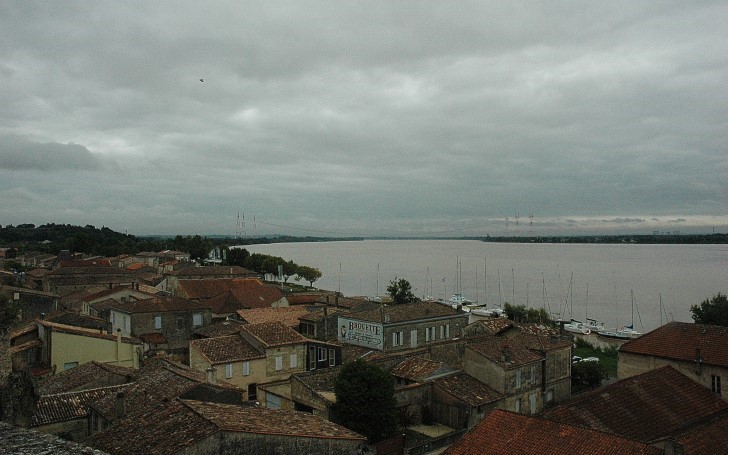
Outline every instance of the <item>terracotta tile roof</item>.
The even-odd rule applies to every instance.
[[[700,384],[687,377],[670,366],[666,366],[640,375],[625,379],[582,395],[564,404],[546,411],[543,415],[549,419],[571,424],[580,425],[646,442],[650,442],[671,434],[685,426],[720,413],[727,413],[727,403]]]
[[[110,377],[114,376],[123,378],[130,381],[136,378],[138,374],[138,370],[130,368],[107,364],[95,361],[91,361],[49,377],[39,382],[38,387],[38,392],[42,395],[56,394],[66,392],[76,391],[85,389],[87,384],[96,383]]]
[[[153,345],[163,345],[168,343],[167,338],[162,334],[158,332],[152,332],[150,333],[142,334],[138,335],[138,339],[139,338],[146,343]]]
[[[150,408],[143,414],[117,422],[113,427],[86,440],[88,444],[109,452],[122,455],[143,453],[170,454],[178,453],[206,438],[220,432],[250,433],[265,435],[278,435],[296,437],[365,441],[366,438],[343,427],[308,413],[261,408],[249,405],[228,405],[189,400],[176,399]],[[139,431],[141,422],[145,431]]]
[[[239,266],[207,266],[203,267],[185,267],[169,272],[169,275],[176,276],[181,280],[186,277],[195,276],[228,276],[232,277],[249,276],[256,276],[256,273]]]
[[[107,332],[100,332],[99,330],[61,324],[42,320],[36,320],[35,322],[40,325],[50,328],[54,331],[77,335],[109,340],[117,340],[116,335],[105,333]],[[142,344],[141,340],[131,337],[122,337],[122,342],[133,344]]]
[[[269,348],[293,344],[306,343],[308,339],[284,324],[277,322],[265,322],[267,323],[249,324],[242,326],[242,331],[251,335],[261,342],[264,347]]]
[[[435,302],[422,301],[415,303],[396,305],[390,305],[375,309],[352,313],[348,317],[355,319],[380,323],[385,323],[386,319],[389,323],[394,323],[419,320],[424,319],[450,317],[460,317],[468,318],[468,314],[445,305]]]
[[[190,341],[190,348],[198,351],[212,364],[218,364],[235,362],[255,359],[260,358],[265,358],[265,354],[261,352],[239,335],[225,336],[195,340]]]
[[[199,336],[205,338],[209,338],[229,335],[238,334],[242,325],[246,323],[234,320],[226,320],[214,324],[197,329],[194,333]]]
[[[299,327],[299,318],[310,313],[306,306],[294,306],[292,307],[266,308],[247,309],[239,310],[236,313],[247,322],[250,323],[275,322],[280,322],[292,328]]]
[[[299,317],[300,322],[301,321],[316,322],[324,320],[324,307],[317,307],[309,312]],[[335,307],[327,307],[327,313],[328,317],[337,314],[343,315],[346,311]],[[307,308],[312,309],[311,306]]]
[[[365,437],[346,428],[309,413],[283,410],[274,410],[252,406],[237,406],[188,400],[183,402],[204,418],[218,426],[221,430],[269,435],[282,435],[298,437],[333,439],[365,440]]]
[[[494,335],[500,334],[514,326],[514,322],[508,319],[504,318],[494,318],[496,319],[480,320],[476,321],[469,325],[479,326],[483,328],[483,330]]]
[[[196,302],[178,297],[168,296],[158,296],[147,299],[119,303],[113,308],[117,310],[132,314],[137,313],[170,312],[168,311],[189,311],[210,309],[210,306],[204,303]]]
[[[703,363],[728,367],[728,332],[727,327],[679,322],[670,322],[638,338],[628,341],[621,346],[619,351],[634,354],[647,355],[681,361],[694,362],[699,348]]]
[[[129,384],[119,385],[72,392],[46,395],[41,396],[37,404],[37,408],[31,420],[31,426],[37,426],[77,419],[81,419],[86,417],[90,414],[89,405],[92,403],[110,394],[116,397],[116,393],[125,389]]]
[[[214,389],[244,393],[246,392],[220,379],[214,384],[207,383],[206,372],[197,371],[176,362],[158,358],[148,359],[145,366],[141,369],[137,380],[131,384],[125,391],[125,401],[129,404],[128,415],[132,415],[145,412],[145,409],[158,403],[179,397],[201,386]],[[96,411],[109,421],[114,421],[118,419],[116,412],[117,396],[105,396],[91,405]]]
[[[193,411],[180,400],[175,399],[166,401],[158,401],[132,416],[120,419],[104,431],[95,434],[85,440],[86,444],[116,455],[148,454],[167,455],[180,453],[197,442],[219,431],[217,427],[200,415]]]
[[[252,308],[261,308],[270,307],[276,302],[282,300],[284,296],[280,289],[265,284],[257,278],[239,278],[231,279],[180,280],[179,285],[179,292],[191,300],[209,300],[209,305],[213,308],[213,312],[217,314],[231,314],[239,309]]]
[[[2,441],[2,449],[4,453],[9,454],[36,455],[78,455],[82,454],[95,455],[105,455],[106,453],[99,450],[93,449],[87,445],[66,440],[51,434],[42,433],[31,429],[23,428],[11,425],[4,422],[0,422],[0,441]]]
[[[558,455],[592,455],[608,455],[663,454],[663,450],[643,443],[593,430],[532,417],[499,409],[492,412],[481,422],[445,451],[443,455],[504,454],[531,454],[546,453]]]
[[[390,372],[394,376],[416,382],[424,382],[434,378],[448,374],[452,374],[457,371],[441,362],[434,361],[419,357],[411,357],[396,365]]]
[[[498,401],[505,397],[504,395],[489,387],[483,383],[464,372],[458,372],[458,373],[439,378],[434,380],[434,385],[470,406],[474,407]]]
[[[507,369],[541,361],[545,356],[528,346],[519,338],[488,337],[479,339],[479,341],[470,342],[466,347]]]
[[[728,416],[726,414],[686,430],[676,437],[677,441],[682,447],[686,455],[707,455],[724,454],[728,453]]]
[[[91,260],[82,260],[60,261],[60,267],[72,267],[76,268],[93,267],[112,267],[111,261],[108,259],[95,259]]]

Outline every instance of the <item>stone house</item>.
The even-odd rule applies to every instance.
[[[434,419],[438,422],[453,428],[462,428],[467,429],[471,428],[485,418],[492,411],[501,405],[505,396],[462,371],[453,374],[433,379],[433,399],[432,410]]]
[[[133,301],[122,302],[110,308],[110,314],[113,331],[119,330],[125,336],[133,335],[145,341],[147,350],[154,351],[160,349],[177,353],[186,353],[189,341],[194,338],[194,330],[211,324],[211,310],[208,305],[176,297],[165,296]]]
[[[59,295],[54,293],[47,292],[12,286],[0,285],[0,292],[6,293],[11,299],[19,303],[21,307],[21,321],[32,321],[44,314],[49,314],[59,309]]]
[[[463,366],[467,373],[505,396],[502,408],[519,413],[535,414],[541,411],[543,407],[542,385],[543,381],[543,364],[544,356],[526,346],[514,338],[508,339],[497,337],[487,337],[485,339],[467,344],[464,355]]]
[[[48,273],[42,277],[43,291],[64,295],[72,292],[87,289],[93,289],[99,286],[103,286],[109,289],[122,286],[129,287],[137,287],[141,281],[135,273],[125,269],[109,266],[76,266],[60,267]]]
[[[670,365],[691,379],[701,384],[715,393],[727,402],[728,398],[727,388],[728,380],[728,334],[727,327],[679,322],[670,322],[640,337],[624,343],[618,350],[618,378],[623,379],[655,369]]]
[[[384,352],[389,352],[419,348],[432,343],[454,339],[461,336],[463,329],[468,323],[468,314],[436,302],[425,301],[407,304],[382,306],[378,308],[338,316],[338,341]]]
[[[236,312],[241,309],[258,308],[287,307],[289,304],[281,290],[277,287],[269,285],[256,278],[240,278],[228,279],[219,278],[215,279],[179,280],[176,295],[190,300],[207,303],[213,310],[213,320],[223,320],[229,317],[236,316]]]

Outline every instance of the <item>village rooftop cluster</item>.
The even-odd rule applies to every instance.
[[[502,317],[479,316],[432,300],[398,305],[314,289],[294,289],[238,266],[198,266],[185,251],[163,251],[96,258],[65,252],[58,256],[31,253],[13,258],[28,270],[24,273],[0,272],[0,291],[21,306],[20,320],[4,334],[0,348],[1,411],[0,444],[12,453],[205,454],[210,453],[419,454],[441,450],[449,454],[504,453],[625,454],[711,454],[727,452],[727,327],[672,322],[619,346],[617,379],[591,391],[574,394],[571,379],[575,335],[550,325],[518,323]],[[396,404],[402,425],[394,438],[374,442],[337,422],[334,383],[343,366],[357,359],[376,365],[394,377]]]

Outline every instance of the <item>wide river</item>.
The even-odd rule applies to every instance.
[[[634,323],[636,330],[647,332],[670,320],[692,322],[690,306],[720,293],[728,294],[728,245],[557,244],[491,243],[472,240],[367,240],[349,242],[287,243],[244,246],[250,252],[277,256],[319,269],[324,276],[314,284],[317,288],[339,291],[346,296],[383,296],[390,280],[403,278],[409,281],[417,297],[448,298],[457,291],[470,299],[491,307],[508,302],[535,308],[544,308],[552,314],[583,320],[587,317],[596,319],[611,327]]]

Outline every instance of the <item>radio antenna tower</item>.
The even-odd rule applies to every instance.
[[[245,234],[245,214],[244,214],[239,210],[237,217],[237,222],[236,224],[237,230],[236,234],[239,239],[246,235]]]
[[[534,237],[533,220],[534,222],[534,213],[532,212],[530,212],[529,216],[530,220],[529,224],[530,228],[530,235]]]

